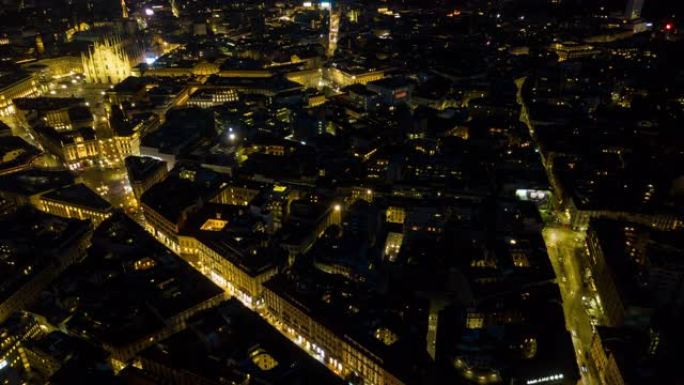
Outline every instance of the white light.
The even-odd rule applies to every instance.
[[[312,7],[312,2],[310,1],[307,1],[303,2],[303,7],[308,7],[306,8]]]
[[[329,1],[322,1],[320,4],[320,8],[323,9],[331,10],[332,8],[332,3]]]
[[[148,16],[153,16],[155,14],[153,10],[150,8],[146,8],[145,10],[145,14]]]
[[[145,57],[145,59],[144,60],[147,65],[151,65],[154,64],[157,59],[157,57]]]
[[[2,369],[8,366],[8,362],[5,360],[1,360],[0,363],[0,369]]]
[[[341,211],[341,206],[340,204],[336,204],[334,207],[334,210],[338,212]]]
[[[228,136],[229,140],[231,141],[235,141],[236,137],[236,136],[234,133],[230,133]]]
[[[548,382],[563,379],[565,375],[561,374],[555,374],[557,375],[553,375],[534,379],[530,380],[527,381],[526,384],[529,385]]]

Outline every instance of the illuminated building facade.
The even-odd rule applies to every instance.
[[[13,103],[13,99],[32,97],[39,93],[36,81],[33,76],[25,73],[13,74],[4,75],[0,72],[0,117],[8,117],[13,115],[17,111]]]
[[[331,81],[340,87],[344,87],[356,84],[364,84],[384,78],[384,71],[380,70],[349,70],[333,66],[333,67],[328,68],[328,74]]]
[[[572,42],[566,42],[562,43],[555,43],[550,46],[550,49],[555,52],[558,56],[558,61],[563,61],[581,58],[591,56],[597,55],[600,51],[591,45],[587,44],[578,43]]]
[[[239,100],[239,96],[237,91],[233,89],[219,89],[215,90],[209,89],[201,89],[190,96],[186,105],[195,107],[208,108],[231,102],[235,102]]]
[[[339,35],[341,16],[339,11],[334,11],[330,10],[329,31],[327,52],[327,57],[334,57],[337,46]]]
[[[39,208],[48,213],[62,217],[84,220],[90,220],[95,227],[112,215],[112,208],[110,204],[83,184],[77,184],[52,191],[41,196]]]
[[[171,4],[172,12],[175,17],[179,17],[180,15],[181,7],[181,3],[180,5],[181,0],[171,0]]]
[[[122,14],[122,18],[126,19],[129,17],[127,5],[125,0],[121,0],[121,6]]]
[[[41,126],[48,126],[59,132],[81,129],[92,129],[94,126],[94,117],[83,98],[64,98],[42,97],[35,97],[33,98],[19,98],[14,100],[17,120],[24,124],[34,127],[39,131]]]
[[[259,194],[259,189],[254,187],[228,184],[220,192],[212,201],[213,202],[226,205],[246,206]]]
[[[604,336],[603,328],[599,328],[597,332],[593,336],[591,347],[591,357],[594,361],[599,372],[601,384],[610,385],[624,385],[625,383],[620,369],[617,363],[615,354],[609,350],[602,340]]]
[[[115,84],[122,81],[131,75],[131,63],[124,38],[114,35],[109,35],[94,43],[87,53],[82,54],[83,71],[87,81],[91,83],[100,84]]]
[[[625,317],[625,306],[622,301],[618,287],[616,285],[613,274],[607,262],[598,237],[595,231],[589,231],[587,235],[587,243],[591,257],[591,268],[594,284],[603,318],[601,321],[603,325],[612,326],[621,326]]]
[[[242,250],[237,242],[233,243],[229,241],[203,239],[196,242],[198,254],[198,263],[205,275],[215,283],[250,308],[254,308],[263,295],[263,283],[275,275],[277,270],[275,265],[268,263],[258,266],[253,264],[249,259],[257,259],[256,254],[264,251],[256,249]]]
[[[405,383],[392,373],[385,369],[382,359],[348,335],[342,335],[323,323],[312,314],[312,310],[279,287],[279,276],[265,284],[264,303],[270,314],[281,322],[286,334],[306,350],[310,352],[334,371],[344,377],[353,373],[362,378],[364,384],[373,385],[400,385]],[[378,328],[374,336],[388,346],[393,344],[396,339],[392,332],[386,329]]]
[[[95,136],[95,132],[89,128],[82,128],[77,130],[65,131],[60,132],[51,127],[40,127],[36,129],[39,136],[39,140],[47,150],[58,157],[69,167],[74,169],[91,165],[95,163],[100,157],[100,144]]]

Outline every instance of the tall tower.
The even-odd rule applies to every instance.
[[[337,46],[338,39],[339,35],[340,22],[341,16],[339,10],[330,9],[330,13],[329,28],[328,45],[327,56],[330,57],[334,56]]]
[[[172,12],[175,17],[179,17],[180,15],[180,6],[179,1],[181,0],[171,0],[171,4]]]
[[[122,18],[127,19],[129,15],[125,0],[121,0]]]
[[[632,20],[640,18],[642,10],[644,4],[644,0],[628,0],[625,11],[625,19]]]

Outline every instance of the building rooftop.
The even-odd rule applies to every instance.
[[[35,98],[24,98],[14,99],[15,106],[20,110],[29,111],[27,110],[49,111],[85,105],[85,99],[81,98],[74,98],[70,97],[66,98],[50,97],[37,97]]]
[[[28,167],[33,160],[39,155],[41,154],[41,151],[29,144],[20,137],[12,136],[2,136],[0,133],[0,175],[14,171],[20,168]]]
[[[240,383],[250,378],[253,382],[275,384],[324,384],[328,385],[344,384],[343,380],[332,373],[323,365],[302,351],[259,317],[236,300],[232,299],[215,308],[196,315],[188,320],[189,328],[162,341],[141,353],[143,370],[154,371],[153,367],[147,368],[147,364],[160,365],[170,370],[191,374],[208,382],[229,381]]]
[[[82,237],[91,229],[88,221],[83,221],[58,217],[43,213],[28,207],[24,207],[13,213],[0,217],[0,226],[3,230],[0,234],[0,303],[5,300],[23,285],[45,269],[57,263],[61,252],[75,245],[76,240]]]
[[[50,171],[38,169],[31,169],[6,175],[0,177],[0,192],[4,192],[17,195],[30,196],[50,191],[57,188],[73,184],[75,180],[73,174],[67,171]]]
[[[159,169],[167,167],[166,162],[155,158],[142,156],[128,156],[125,160],[125,165],[131,182],[143,181],[147,178],[156,173]]]
[[[173,110],[166,114],[166,122],[158,129],[146,135],[141,138],[141,146],[155,148],[161,152],[167,154],[181,155],[188,153],[204,139],[213,139],[216,135],[214,114],[209,110],[205,110],[197,108],[187,108],[185,109]]]
[[[17,83],[31,78],[32,74],[22,71],[18,71],[14,72],[0,72],[0,90],[3,90]]]
[[[108,211],[112,208],[110,204],[96,193],[82,183],[72,185],[63,187],[54,190],[42,196],[43,199],[54,201],[101,211]]]
[[[84,141],[92,141],[96,139],[96,133],[91,127],[84,127],[68,131],[58,131],[54,128],[49,126],[42,126],[35,129],[38,134],[48,140],[63,146],[65,145],[78,143]]]
[[[422,316],[427,318],[427,314],[421,314],[425,309],[420,302],[409,298],[404,298],[401,310],[394,307],[394,302],[368,290],[341,276],[324,273],[314,268],[304,268],[300,270],[294,269],[277,275],[263,285],[333,332],[336,336],[361,349],[372,360],[406,383],[412,383],[418,380],[422,368],[426,368],[428,356],[425,347],[425,335],[415,330],[420,328]],[[393,336],[389,341],[379,337],[385,334]]]
[[[223,291],[172,252],[158,242],[138,224],[124,214],[117,213],[102,223],[94,233],[92,244],[84,261],[71,267],[41,296],[41,300],[33,306],[32,311],[45,317],[53,324],[64,323],[67,329],[84,337],[93,338],[110,347],[124,347],[148,338],[166,328],[168,319],[221,295]],[[79,298],[75,303],[68,298]]]
[[[167,178],[148,189],[141,197],[141,202],[155,211],[174,224],[187,219],[187,217],[182,217],[183,213],[191,207],[198,209],[217,194],[223,181],[223,176],[207,169],[192,167],[187,168],[181,165],[173,169]]]

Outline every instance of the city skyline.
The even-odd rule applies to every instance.
[[[569,385],[680,384],[684,379],[678,367],[684,344],[684,81],[681,3],[638,0],[512,0],[508,1],[304,0],[0,0],[0,385],[148,384],[399,385]]]

